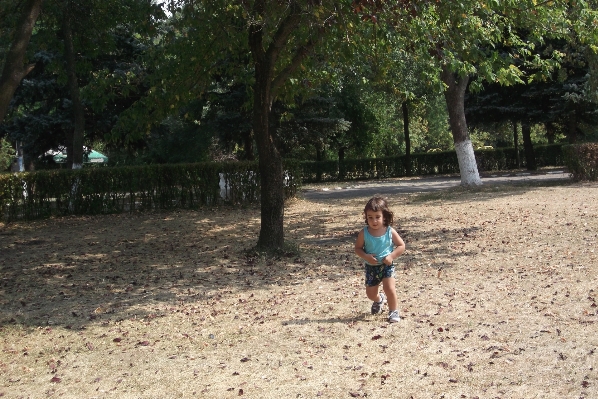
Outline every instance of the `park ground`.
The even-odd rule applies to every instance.
[[[407,252],[397,261],[397,287],[402,321],[389,325],[383,315],[372,315],[364,292],[362,266],[352,250],[356,234],[363,225],[361,213],[366,200],[377,191],[375,186],[348,196],[302,195],[288,202],[285,211],[286,238],[299,252],[269,258],[251,251],[259,231],[259,207],[216,207],[190,211],[62,218],[0,225],[0,396],[10,398],[352,398],[598,398],[598,184],[563,181],[491,184],[472,189],[449,187],[430,192],[389,192],[388,197],[397,219],[396,227],[407,243]]]

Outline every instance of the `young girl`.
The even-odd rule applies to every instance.
[[[398,302],[395,285],[395,272],[393,261],[405,251],[405,244],[395,229],[391,227],[393,223],[393,212],[389,210],[387,203],[383,198],[373,197],[367,203],[364,209],[364,215],[367,225],[359,233],[355,245],[355,253],[365,261],[366,295],[373,302],[370,313],[375,314],[381,313],[385,302],[387,302],[389,307],[388,322],[399,322]],[[379,286],[382,282],[384,293],[379,293]]]

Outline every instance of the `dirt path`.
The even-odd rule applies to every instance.
[[[448,177],[431,177],[394,179],[336,184],[310,185],[303,191],[304,198],[312,200],[335,199],[369,196],[376,194],[387,196],[402,194],[435,192],[459,186],[461,181],[457,175]],[[527,172],[487,174],[481,175],[482,183],[486,185],[511,184],[520,184],[560,182],[570,179],[569,174],[561,169],[552,169],[550,170],[531,173]]]

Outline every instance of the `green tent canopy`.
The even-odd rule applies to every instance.
[[[89,153],[85,151],[83,155],[83,163],[108,163],[108,157],[101,153],[92,149]],[[53,158],[56,163],[65,163],[67,158],[66,151],[52,151]]]

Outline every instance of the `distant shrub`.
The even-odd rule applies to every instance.
[[[0,172],[7,171],[10,166],[16,154],[10,143],[4,138],[0,138]]]
[[[585,180],[594,181],[598,180],[598,143],[582,143],[584,144],[567,145],[562,147],[565,159],[565,164],[574,180]]]

